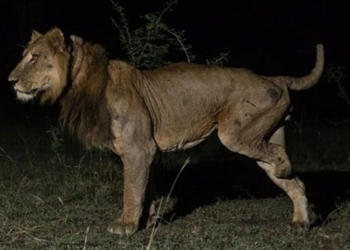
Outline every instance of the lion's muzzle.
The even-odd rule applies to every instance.
[[[13,72],[11,72],[8,78],[8,81],[15,85],[19,80],[19,77]]]

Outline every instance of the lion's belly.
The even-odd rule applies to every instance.
[[[183,150],[193,147],[197,145],[203,141],[216,129],[216,125],[212,125],[209,129],[198,131],[193,131],[193,128],[187,128],[182,130],[184,131],[179,131],[171,133],[166,133],[166,131],[159,131],[155,133],[155,140],[157,144],[159,149],[162,151],[168,152],[172,151]]]

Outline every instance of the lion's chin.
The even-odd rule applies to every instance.
[[[28,101],[33,99],[39,92],[39,89],[33,89],[35,90],[27,91],[20,91],[18,90],[16,91],[17,99],[23,102],[28,102]]]

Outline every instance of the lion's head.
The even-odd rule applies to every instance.
[[[63,33],[58,28],[53,28],[44,35],[33,30],[32,36],[27,46],[24,50],[22,59],[15,69],[11,73],[9,77],[9,81],[13,82],[15,91],[18,99],[25,102],[29,101],[39,95],[41,103],[48,101],[52,103],[60,96],[67,82],[67,75],[70,55],[65,45]]]

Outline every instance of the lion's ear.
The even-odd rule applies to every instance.
[[[28,44],[31,44],[32,43],[39,38],[43,36],[44,35],[39,32],[35,30],[33,30],[32,33],[31,38]]]
[[[32,33],[31,39],[33,40],[37,40],[36,39],[43,36],[43,34],[35,30],[33,30]]]
[[[50,30],[44,35],[47,37],[52,41],[54,46],[59,47],[64,47],[65,45],[65,41],[63,32],[59,29],[58,28],[54,28]]]
[[[70,38],[72,41],[75,47],[76,46],[81,46],[83,44],[83,40],[82,38],[75,35],[71,35]]]

